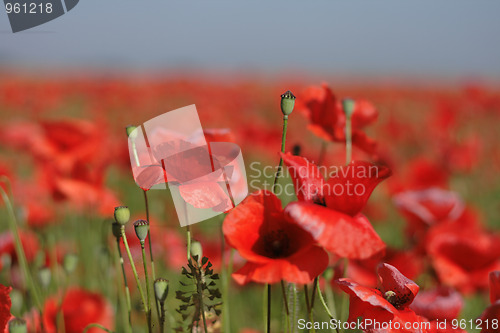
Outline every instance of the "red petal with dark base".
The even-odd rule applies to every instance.
[[[362,210],[376,186],[382,181],[391,175],[390,169],[384,166],[380,166],[364,161],[353,161],[348,165],[339,168],[336,174],[332,175],[323,188],[323,192],[327,207],[344,213],[351,216],[355,216]]]
[[[327,250],[341,257],[346,257],[352,259],[365,259],[373,256],[385,250],[385,245],[366,218],[362,215],[352,217],[316,204],[300,202],[292,202],[285,209],[285,214],[286,218],[292,221],[311,233],[315,240]]]
[[[288,168],[289,173],[293,180],[296,194],[299,201],[310,201],[314,202],[323,199],[323,191],[324,179],[318,167],[303,157],[290,155],[290,153],[280,154],[285,164]]]
[[[238,284],[245,284],[251,281],[263,283],[276,283],[282,280],[292,283],[305,284],[310,282],[324,270],[328,264],[328,254],[321,248],[316,246],[312,246],[305,250],[285,259],[278,259],[270,260],[266,263],[258,263],[248,262],[239,270],[232,275]]]
[[[489,274],[490,294],[490,302],[493,303],[499,300],[500,300],[500,271],[494,271]]]
[[[377,271],[382,284],[383,292],[391,291],[395,293],[397,298],[398,308],[404,308],[410,305],[417,294],[419,290],[419,286],[414,282],[406,277],[402,274],[393,266],[384,263],[379,266]]]

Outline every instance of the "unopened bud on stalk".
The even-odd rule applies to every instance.
[[[66,273],[69,274],[70,274],[75,271],[76,268],[79,260],[78,256],[76,254],[68,253],[70,254],[66,254],[63,259],[63,267]]]
[[[112,232],[114,236],[116,239],[120,239],[121,237],[121,228],[124,227],[120,224],[116,222],[113,222],[112,225]]]
[[[119,207],[115,207],[114,216],[116,222],[122,225],[124,225],[129,222],[130,216],[130,211],[128,207],[126,206],[117,206]]]
[[[13,318],[15,319],[11,319],[8,324],[8,332],[11,333],[26,333],[27,331],[27,326],[25,320],[18,318]]]
[[[146,220],[142,220],[142,219],[134,222],[134,224],[135,232],[138,238],[141,242],[144,242],[147,237],[149,229],[149,222]]]
[[[295,100],[296,98],[290,90],[287,91],[281,95],[281,110],[284,115],[287,116],[291,114],[294,108]]]
[[[137,136],[137,131],[134,130],[138,127],[132,125],[128,125],[126,128],[126,132],[127,136],[131,138],[131,139],[135,139]]]
[[[355,105],[355,101],[354,100],[349,98],[346,98],[342,100],[342,107],[346,117],[351,118],[351,117],[354,112]]]
[[[50,268],[46,267],[43,267],[39,269],[38,274],[38,278],[40,282],[40,283],[44,288],[48,288],[49,284],[50,286],[51,278],[51,272]]]
[[[193,241],[191,244],[191,256],[197,258],[197,260],[201,260],[201,259],[203,256],[203,252],[201,243],[197,241]]]
[[[155,296],[158,301],[163,304],[165,302],[168,295],[169,289],[169,281],[165,279],[161,278],[157,278],[154,282],[154,288]]]

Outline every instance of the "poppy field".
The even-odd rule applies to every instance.
[[[154,332],[225,332],[229,333],[292,332],[500,332],[500,146],[497,133],[500,120],[500,89],[497,85],[476,83],[346,82],[332,78],[284,77],[269,80],[240,76],[104,76],[80,75],[52,77],[4,73],[0,80],[0,331],[9,333]],[[130,150],[136,127],[157,116],[195,103],[207,143],[234,143],[240,147],[245,165],[248,195],[241,203],[220,203],[212,187],[183,188],[180,193],[190,206],[217,208],[220,214],[199,223],[181,227],[171,191],[153,187],[178,176],[161,164],[147,166],[148,173],[140,179],[134,171],[134,149]],[[153,169],[161,175],[151,181]],[[180,169],[193,167],[182,161]],[[172,145],[166,134],[163,144]]]

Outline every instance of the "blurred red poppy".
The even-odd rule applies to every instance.
[[[11,316],[10,310],[11,306],[11,300],[9,294],[11,290],[11,288],[10,287],[6,287],[1,284],[0,285],[0,332],[3,332]]]
[[[57,316],[61,309],[64,317],[65,332],[70,333],[81,333],[88,324],[95,323],[101,324],[109,329],[113,329],[114,317],[112,307],[102,295],[76,288],[72,288],[67,291],[62,300],[62,305],[60,297],[54,296],[48,299],[45,304],[43,314],[43,321],[45,329],[47,333],[53,333],[57,332]],[[87,331],[90,333],[105,332],[97,328],[92,328]]]
[[[338,142],[345,142],[345,127],[346,119],[341,104],[327,84],[322,84],[322,86],[312,86],[306,89],[297,99],[297,108],[306,114],[310,122],[309,129],[316,135],[324,140]],[[363,100],[357,100],[352,118],[352,140],[353,144],[366,152],[371,154],[375,152],[376,144],[374,140],[366,136],[362,129],[368,125],[376,121],[378,114],[374,106],[370,102]]]
[[[500,236],[486,232],[479,226],[472,223],[467,223],[460,220],[440,224],[433,227],[429,230],[426,240],[426,249],[439,278],[442,282],[455,288],[464,293],[470,293],[480,289],[486,289],[488,285],[488,273],[495,270],[500,270]]]
[[[40,248],[38,239],[35,233],[27,231],[19,231],[19,235],[26,257],[29,262],[33,260]],[[4,254],[8,254],[12,260],[12,263],[17,263],[17,256],[15,248],[14,239],[12,233],[8,232],[3,232],[5,233],[0,234],[0,256]]]
[[[500,271],[494,271],[489,274],[490,295],[490,299],[491,305],[486,308],[480,317],[478,322],[481,326],[481,333],[498,332],[499,326],[497,325],[493,326],[494,323],[499,324],[498,321],[500,317]]]
[[[293,222],[310,232],[316,241],[327,250],[339,256],[354,259],[365,259],[373,256],[385,250],[385,245],[376,233],[366,217],[360,213],[377,184],[391,175],[391,171],[385,167],[362,161],[353,161],[347,166],[338,168],[328,181],[324,181],[320,170],[316,165],[299,156],[293,156],[289,153],[281,155],[292,177],[299,202],[292,202],[285,209],[285,215]]]
[[[232,275],[239,284],[244,284],[252,281],[262,283],[275,283],[283,280],[294,283],[304,284],[310,282],[325,269],[328,263],[328,256],[326,252],[315,244],[313,237],[308,232],[297,225],[287,220],[283,212],[280,200],[271,192],[262,190],[252,194],[229,213],[224,221],[223,230],[225,238],[229,245],[239,251],[240,255],[247,260],[246,264]]]
[[[425,317],[429,320],[449,321],[451,323],[452,320],[458,318],[459,314],[463,307],[464,303],[463,299],[460,293],[449,287],[443,286],[436,287],[437,288],[420,292],[415,298],[410,307],[416,313],[421,316]]]

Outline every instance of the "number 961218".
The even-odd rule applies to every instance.
[[[49,14],[52,13],[53,9],[52,3],[43,3],[39,4],[35,3],[26,3],[6,2],[5,8],[8,15],[12,13],[17,14],[23,13],[21,14],[41,14],[45,13]]]

